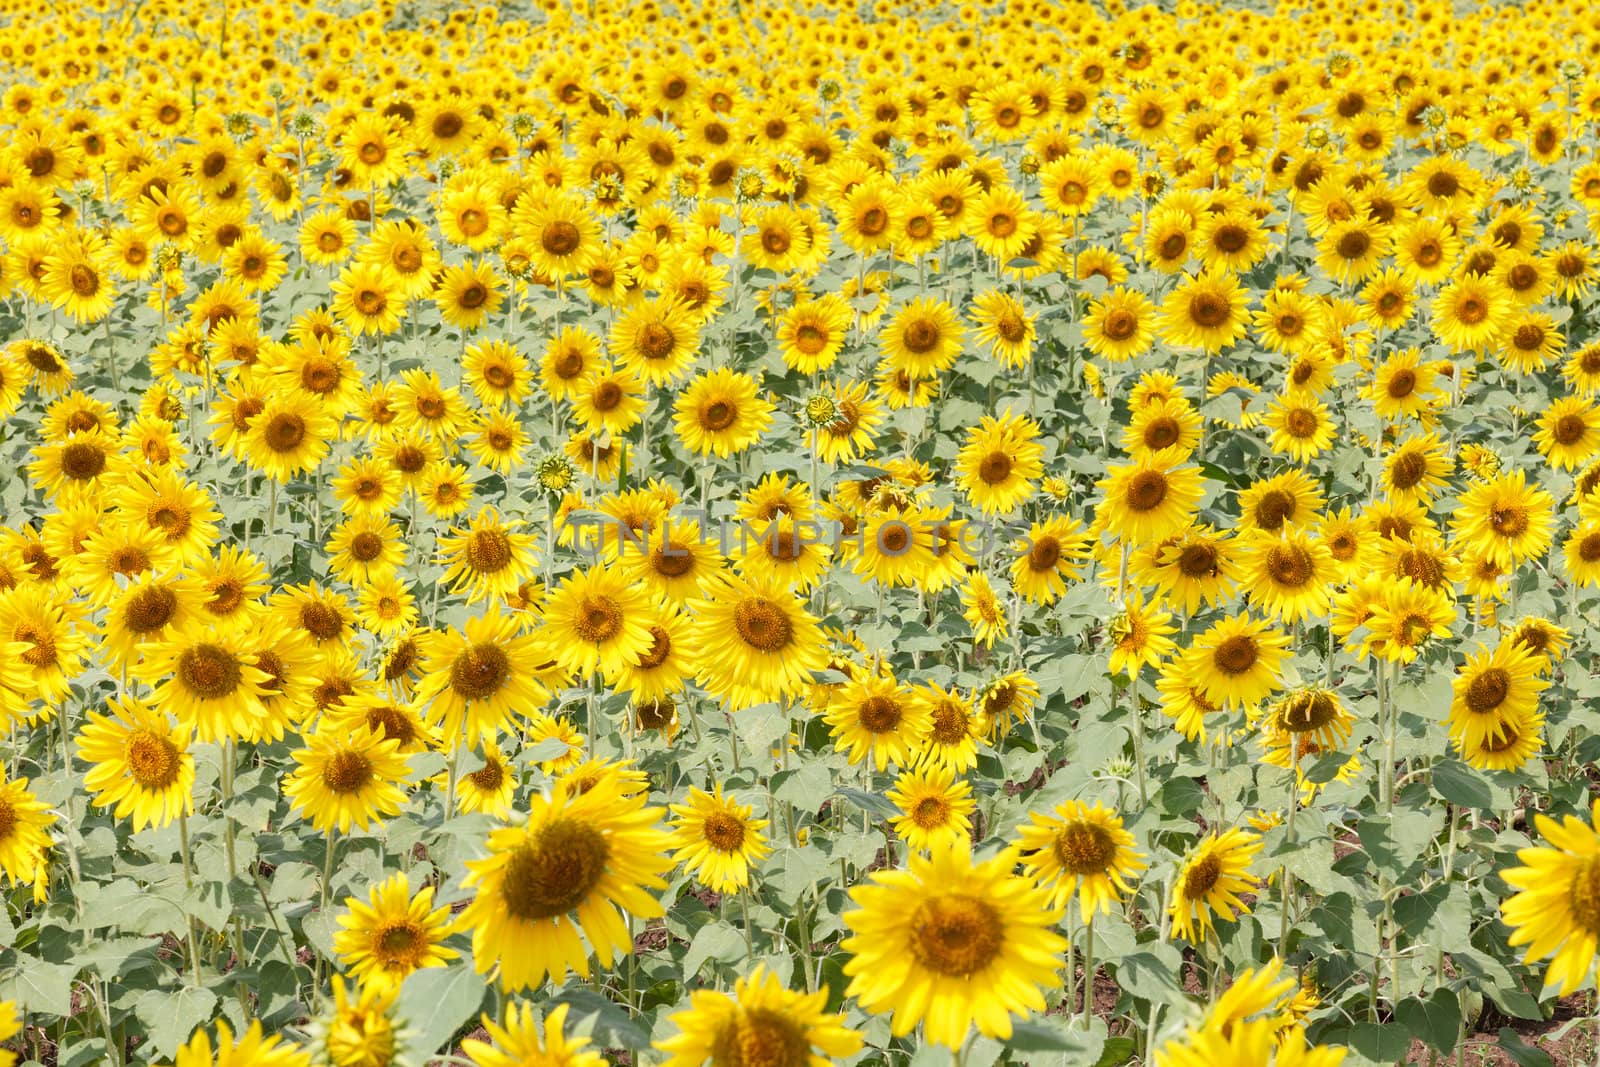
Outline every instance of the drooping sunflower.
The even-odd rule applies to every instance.
[[[621,792],[614,782],[603,779],[583,793],[560,791],[532,796],[526,822],[490,831],[485,858],[468,861],[464,885],[476,894],[459,918],[459,926],[472,929],[473,955],[478,974],[498,967],[500,986],[510,993],[539,985],[547,975],[559,983],[571,970],[588,977],[591,952],[604,967],[634,948],[622,915],[650,919],[663,915],[662,902],[650,891],[667,887],[662,875],[673,867],[671,835],[660,828],[661,809],[647,806],[644,792]]]
[[[297,769],[284,781],[283,794],[292,801],[294,809],[303,815],[320,833],[347,832],[353,828],[363,829],[399,812],[406,795],[401,785],[408,772],[408,757],[400,752],[398,741],[385,738],[363,724],[350,731],[333,728],[320,729],[305,735],[306,747],[291,753]]]
[[[1046,1010],[1043,991],[1057,989],[1065,940],[1053,930],[1063,909],[1049,904],[1049,894],[1013,872],[1015,858],[1006,853],[974,865],[968,843],[956,837],[926,855],[912,854],[907,868],[875,872],[870,884],[853,888],[849,895],[858,908],[842,916],[851,933],[840,945],[851,956],[843,972],[852,979],[847,990],[869,1012],[892,1011],[891,1033],[902,1037],[922,1022],[925,1041],[959,1050],[975,1025],[981,1034],[1004,1041],[1013,1034],[1013,1017]]]
[[[1545,814],[1535,814],[1535,826],[1548,846],[1523,848],[1517,853],[1521,865],[1501,871],[1499,876],[1518,892],[1502,903],[1500,911],[1505,923],[1514,929],[1507,943],[1514,948],[1525,946],[1525,962],[1552,958],[1545,971],[1545,984],[1565,997],[1580,988],[1593,964],[1600,935],[1600,840],[1593,827],[1600,822],[1600,799],[1593,803],[1588,824],[1575,815],[1567,815],[1559,823]]]
[[[425,884],[412,895],[406,873],[398,871],[383,881],[372,885],[365,901],[353,896],[345,900],[346,911],[338,917],[341,929],[334,933],[334,949],[351,977],[370,989],[397,990],[405,977],[418,969],[445,966],[460,954],[443,943],[453,928],[450,907],[433,907],[434,886]]]
[[[962,595],[964,615],[972,629],[972,640],[977,643],[991,648],[995,639],[1007,635],[1008,622],[1005,608],[996,594],[987,576],[980,571],[973,571],[968,577]]]
[[[147,825],[159,828],[193,809],[194,760],[188,749],[188,729],[173,726],[167,716],[132,696],[120,696],[111,701],[109,715],[91,710],[77,738],[78,758],[92,766],[83,779],[97,807],[114,807],[113,816],[118,819],[130,819],[135,833]]]
[[[724,797],[719,784],[712,793],[692,787],[684,804],[671,804],[673,831],[671,845],[675,850],[673,858],[694,875],[697,881],[718,893],[735,893],[749,885],[751,869],[773,851],[760,831],[767,826],[767,821],[752,818],[752,806]]]
[[[1197,637],[1189,650],[1184,653],[1185,669],[1208,701],[1219,706],[1252,708],[1278,688],[1282,661],[1288,656],[1289,637],[1265,621],[1239,615],[1219,620]]]
[[[691,1067],[737,1061],[754,1067],[761,1063],[791,1067],[820,1067],[855,1054],[863,1045],[861,1034],[845,1025],[843,1015],[826,1011],[827,991],[802,993],[791,990],[762,964],[757,964],[748,976],[737,979],[732,996],[713,990],[693,990],[689,1009],[669,1016],[680,1033],[654,1042],[654,1048],[670,1054],[662,1067]],[[517,1067],[511,1060],[503,1063],[483,1063],[483,1067]],[[597,1056],[595,1064],[572,1063],[569,1067],[601,1067]],[[555,1067],[559,1063],[547,1056],[541,1062]]]
[[[1095,914],[1111,914],[1113,904],[1135,891],[1132,883],[1148,865],[1144,854],[1137,851],[1134,837],[1123,826],[1120,816],[1097,801],[1091,806],[1075,800],[1062,803],[1049,813],[1032,812],[1029,822],[1017,828],[1017,840],[1011,844],[1028,876],[1050,893],[1050,907],[1062,907],[1076,894],[1083,923],[1090,924]]]
[[[775,580],[717,572],[702,580],[702,598],[693,603],[693,623],[689,626],[690,645],[696,652],[695,674],[703,687],[714,696],[727,701],[734,710],[757,703],[798,699],[809,689],[812,671],[823,669],[826,658],[820,626],[798,595]]]
[[[1229,922],[1250,910],[1239,894],[1255,892],[1262,883],[1248,872],[1251,862],[1263,846],[1260,836],[1250,831],[1233,828],[1208,837],[1187,855],[1173,882],[1168,908],[1172,921],[1173,935],[1197,944],[1205,940],[1213,925],[1212,912]]]
[[[773,404],[761,396],[758,384],[750,375],[722,367],[698,376],[680,391],[675,402],[675,430],[684,447],[698,455],[714,454],[724,459],[751,447],[772,423]]]

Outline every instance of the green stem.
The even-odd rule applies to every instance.
[[[179,813],[180,851],[184,874],[186,889],[192,889],[194,883],[192,859],[186,815]],[[201,968],[198,941],[198,934],[194,917],[190,915],[186,919],[187,925],[192,984],[198,989],[201,984]]]
[[[1094,945],[1093,914],[1085,925],[1083,998],[1082,1017],[1085,1030],[1089,1029],[1092,1024],[1094,968]]]

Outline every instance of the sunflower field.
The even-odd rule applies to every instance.
[[[608,0],[5,3],[0,29],[0,1067],[801,1067],[1549,1065],[1600,1062],[1600,670],[1600,10],[1559,3],[1033,0],[974,3]]]

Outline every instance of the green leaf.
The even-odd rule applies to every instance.
[[[69,1015],[71,1004],[71,984],[79,969],[73,964],[60,964],[44,962],[30,957],[23,957],[21,964],[12,969],[0,979],[0,999],[15,1000],[22,1011],[64,1016]]]
[[[464,953],[461,959],[446,967],[431,967],[415,971],[404,980],[396,1004],[397,1015],[406,1021],[416,1035],[415,1046],[431,1054],[443,1050],[459,1030],[479,1013],[485,998],[486,982],[475,972],[471,955]]]
[[[1433,789],[1444,799],[1459,806],[1476,809],[1490,809],[1493,805],[1493,796],[1490,786],[1474,771],[1459,761],[1444,759],[1433,764],[1431,771]]]
[[[845,798],[869,813],[881,818],[887,819],[897,817],[901,813],[893,803],[881,795],[853,788],[839,788],[834,795]]]
[[[171,1059],[192,1034],[211,1019],[217,1004],[217,995],[208,989],[185,985],[176,991],[150,990],[140,996],[136,1006],[137,1016],[147,1024],[151,1044],[160,1059]]]
[[[1409,998],[1401,1002],[1396,1009],[1396,1018],[1415,1036],[1442,1054],[1448,1054],[1454,1048],[1461,1021],[1460,1005],[1457,994],[1450,989],[1438,988],[1425,1000]]]
[[[1370,1060],[1381,1063],[1395,1063],[1401,1061],[1409,1051],[1411,1035],[1399,1027],[1374,1023],[1360,1023],[1351,1027],[1348,1037],[1350,1046]]]
[[[1072,1063],[1095,1063],[1100,1058],[1106,1039],[1104,1023],[1097,1018],[1093,1020],[1094,1028],[1087,1031],[1075,1027],[1065,1016],[1044,1016],[1039,1018],[1022,1020],[1014,1024],[1012,1039],[1007,1043],[1007,1047],[1018,1051],[1071,1053]]]
[[[1503,1027],[1498,1032],[1499,1048],[1521,1067],[1554,1067],[1554,1062],[1548,1054],[1541,1050],[1529,1045],[1511,1027]]]
[[[588,988],[574,987],[549,1000],[550,1007],[560,1004],[569,1004],[568,1029],[574,1033],[589,1033],[599,1047],[641,1049],[650,1046],[651,1034],[641,1026],[620,1006]]]
[[[694,977],[707,960],[711,959],[730,964],[746,955],[746,940],[741,932],[726,922],[717,921],[707,924],[695,934],[683,962],[683,974],[688,977]]]

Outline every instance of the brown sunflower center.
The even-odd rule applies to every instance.
[[[898,701],[889,696],[873,695],[862,701],[858,709],[858,720],[862,728],[871,733],[878,734],[893,732],[897,729],[903,717],[903,711]]]
[[[472,569],[480,573],[492,573],[500,571],[511,563],[513,554],[510,540],[503,531],[496,529],[483,529],[473,532],[468,538],[464,551],[465,560]]]
[[[124,609],[123,623],[130,632],[140,636],[160,630],[172,619],[177,610],[178,602],[176,594],[165,586],[155,585],[143,587],[133,594]]]
[[[781,606],[765,598],[757,596],[745,598],[736,607],[734,613],[734,623],[736,631],[744,642],[758,651],[768,653],[778,652],[789,645],[793,636],[793,625]]]
[[[742,847],[746,834],[745,823],[733,815],[725,812],[713,812],[705,817],[703,824],[703,838],[715,850],[726,853],[736,852]]]
[[[482,700],[494,696],[508,680],[510,673],[509,658],[504,650],[494,643],[486,642],[475,645],[456,658],[451,668],[451,686],[456,695],[466,700]]]
[[[1253,637],[1242,634],[1227,637],[1214,650],[1212,658],[1215,665],[1223,673],[1234,676],[1246,673],[1252,669],[1257,661],[1259,653],[1258,644]]]
[[[1100,874],[1108,870],[1117,853],[1116,844],[1111,834],[1105,827],[1087,822],[1071,822],[1064,826],[1057,835],[1054,846],[1055,856],[1065,871],[1076,876]]]
[[[1133,477],[1126,492],[1126,502],[1131,511],[1146,512],[1159,508],[1167,496],[1168,484],[1166,476],[1160,471],[1151,470],[1140,472]]]
[[[235,692],[242,680],[241,664],[232,652],[218,645],[203,643],[184,650],[177,660],[177,676],[188,691],[198,698],[211,700],[224,698]]]
[[[1477,714],[1489,714],[1499,708],[1509,695],[1511,683],[1510,675],[1504,669],[1493,667],[1478,673],[1470,682],[1465,693],[1464,702],[1469,710]]]
[[[1208,853],[1190,866],[1184,875],[1182,891],[1185,898],[1189,900],[1200,900],[1212,891],[1222,872],[1222,863],[1216,855]]]
[[[911,918],[910,950],[920,966],[951,978],[966,979],[987,970],[1004,949],[1004,925],[994,906],[979,898],[963,894],[951,893],[929,898],[918,905]]]
[[[558,818],[533,833],[528,842],[512,853],[504,868],[501,896],[512,918],[528,922],[547,920],[568,913],[585,901],[605,876],[611,850],[605,836],[595,827],[575,818]]]
[[[586,644],[600,644],[614,637],[621,631],[624,620],[622,611],[613,599],[602,594],[594,594],[583,598],[574,616],[572,624],[574,631]]]
[[[1305,549],[1297,545],[1274,545],[1269,552],[1266,561],[1267,571],[1277,584],[1292,587],[1303,586],[1312,580],[1315,570],[1311,554]]]

